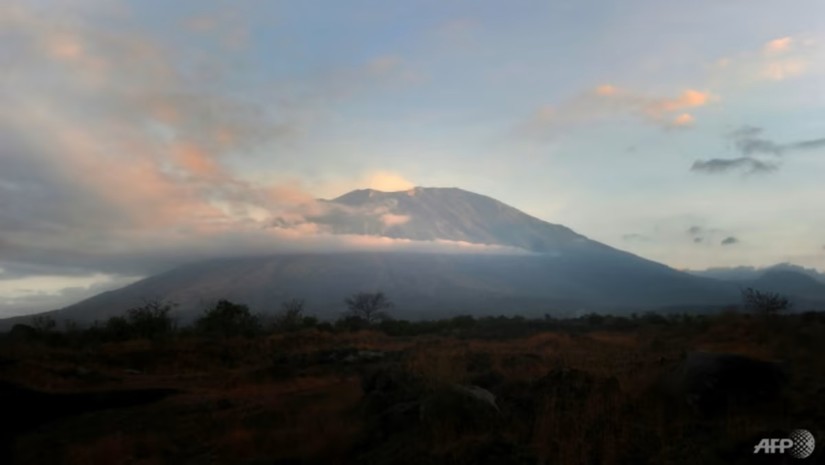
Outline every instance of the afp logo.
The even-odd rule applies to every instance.
[[[774,454],[776,453],[783,454],[787,451],[793,458],[802,459],[809,457],[813,452],[815,448],[815,440],[813,436],[809,431],[802,429],[791,431],[789,438],[767,438],[761,439],[754,449],[754,454],[762,453],[765,454]]]

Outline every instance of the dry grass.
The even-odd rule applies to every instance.
[[[545,331],[525,337],[500,340],[439,336],[391,337],[376,331],[334,333],[311,330],[248,340],[214,341],[184,338],[159,344],[141,340],[107,345],[85,350],[37,345],[9,347],[3,356],[17,361],[3,370],[3,379],[46,391],[60,392],[151,387],[173,387],[182,393],[154,404],[84,414],[60,419],[17,437],[15,448],[22,463],[108,464],[211,463],[245,463],[255,461],[299,460],[315,463],[353,463],[356,446],[361,448],[366,426],[360,407],[364,398],[359,365],[336,364],[300,365],[283,377],[272,374],[275,356],[292,357],[345,348],[404,354],[401,358],[382,362],[414,375],[431,389],[446,385],[474,383],[481,376],[496,375],[531,403],[522,411],[504,409],[502,423],[492,431],[463,432],[453,424],[416,439],[431,453],[452,457],[495,437],[517,444],[538,460],[553,463],[632,463],[644,454],[654,463],[691,463],[689,459],[714,462],[699,454],[710,446],[693,419],[660,403],[650,402],[645,393],[689,350],[704,350],[737,353],[763,359],[786,359],[798,370],[780,417],[766,415],[762,410],[731,412],[704,426],[726,441],[734,442],[769,429],[798,426],[802,413],[814,408],[811,418],[822,414],[822,408],[805,404],[825,389],[825,363],[809,353],[823,350],[823,325],[804,325],[806,350],[783,350],[797,331],[793,325],[771,339],[757,320],[725,316],[698,330],[676,326],[617,331],[601,330],[586,332]],[[570,386],[541,380],[552,373],[574,373]],[[684,438],[684,449],[675,449],[662,442],[669,437]]]

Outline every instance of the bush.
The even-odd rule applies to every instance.
[[[198,331],[209,336],[219,336],[227,338],[234,337],[251,337],[262,332],[262,325],[260,316],[252,314],[246,305],[238,304],[233,303],[227,300],[220,300],[213,308],[207,309],[201,317],[196,321],[195,326]]]
[[[369,322],[363,318],[355,315],[346,315],[341,318],[335,322],[335,328],[341,330],[352,331],[356,331],[360,330],[365,329],[370,326]]]
[[[143,306],[134,308],[127,311],[127,321],[132,337],[151,339],[158,339],[169,335],[174,331],[175,327],[174,321],[169,314],[176,304],[172,303],[166,303],[159,301],[146,301]]]
[[[742,292],[743,305],[746,309],[756,313],[767,315],[775,315],[790,309],[791,304],[788,298],[778,293],[767,292],[763,292],[750,288],[745,288]]]
[[[121,316],[110,317],[107,321],[103,329],[103,335],[105,340],[122,341],[130,339],[133,334],[131,328],[131,326],[125,317]]]

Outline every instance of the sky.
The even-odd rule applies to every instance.
[[[825,271],[825,4],[820,0],[694,0],[428,1],[238,1],[6,0],[0,10],[0,316],[50,310],[199,257],[306,247],[376,246],[357,238],[329,238],[310,223],[292,221],[290,228],[271,228],[276,219],[302,218],[319,207],[314,199],[335,197],[360,187],[391,191],[420,187],[456,187],[487,195],[551,223],[562,224],[590,238],[679,269],[771,265],[785,261]],[[467,245],[438,244],[449,249]]]

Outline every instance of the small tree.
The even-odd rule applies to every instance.
[[[123,341],[132,338],[132,327],[124,316],[115,316],[108,319],[102,329],[103,334],[105,339],[115,341]]]
[[[50,315],[40,314],[32,317],[31,324],[30,326],[34,328],[38,333],[44,334],[53,332],[56,328],[57,325],[55,319]]]
[[[305,301],[302,299],[292,299],[281,303],[281,309],[275,316],[274,325],[277,330],[288,331],[293,331],[298,329],[303,326],[305,318],[303,314],[305,307]]]
[[[358,318],[362,319],[368,324],[374,324],[390,318],[386,311],[393,306],[392,302],[381,292],[372,293],[360,292],[344,300],[349,310],[345,316],[349,318]]]
[[[749,287],[741,291],[744,308],[753,312],[771,316],[790,309],[791,304],[788,298],[780,294],[771,292],[762,292]]]
[[[207,309],[201,317],[196,321],[195,325],[198,330],[206,334],[227,337],[237,337],[239,336],[250,337],[260,332],[261,328],[261,321],[259,315],[253,315],[246,305],[237,304],[221,299],[212,309]]]
[[[175,325],[173,320],[169,314],[177,304],[169,302],[165,302],[154,300],[146,300],[142,306],[133,308],[127,311],[127,320],[132,337],[152,339],[160,338],[171,334],[174,330]]]

